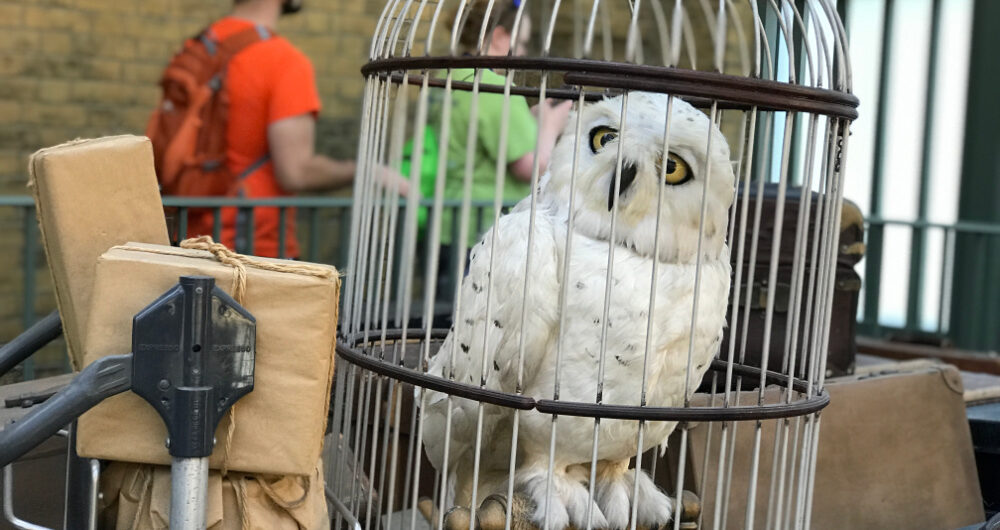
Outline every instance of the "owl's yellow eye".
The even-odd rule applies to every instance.
[[[604,126],[599,126],[594,128],[590,132],[590,146],[593,153],[595,154],[607,145],[607,144],[618,137],[618,130]]]
[[[689,166],[681,157],[673,153],[669,153],[666,170],[664,173],[665,182],[670,185],[677,185],[682,184],[690,180],[693,176]]]

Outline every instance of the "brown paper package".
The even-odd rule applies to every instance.
[[[217,442],[209,464],[214,469],[283,475],[311,475],[321,452],[333,373],[339,280],[335,273],[331,279],[247,267],[244,305],[256,318],[257,330],[254,390],[235,404],[235,427],[231,440],[228,436],[231,415],[224,416],[216,431]],[[118,247],[108,250],[97,262],[94,293],[84,347],[84,364],[88,364],[102,357],[130,351],[132,317],[179,281],[181,275],[207,275],[215,278],[217,287],[232,295],[234,268],[220,263],[208,252],[134,243],[124,245],[153,251],[141,251]],[[164,443],[168,433],[160,416],[141,398],[129,392],[110,398],[79,418],[77,452],[85,457],[165,465],[171,461]],[[180,253],[184,256],[157,254],[152,250]]]
[[[322,467],[319,463],[308,477],[272,477],[231,473],[224,477],[218,472],[211,472],[208,480],[206,502],[206,529],[211,530],[324,530],[330,527],[325,497]],[[169,528],[171,486],[170,467],[113,462],[102,473],[102,494],[100,510],[102,527],[138,530],[165,530]]]
[[[82,342],[93,287],[94,269],[98,257],[110,247],[132,241],[168,245],[169,241],[154,170],[151,143],[146,137],[126,135],[89,140],[79,140],[40,150],[29,161],[30,185],[37,205],[36,210],[49,266],[51,271],[65,337],[74,369],[82,368]]]

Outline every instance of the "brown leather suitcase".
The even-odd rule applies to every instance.
[[[966,414],[961,376],[955,367],[930,361],[910,361],[868,373],[829,379],[826,386],[832,401],[822,412],[813,500],[811,529],[932,529],[958,528],[984,520],[983,502]],[[701,528],[713,528],[717,482],[717,469],[721,428],[700,422],[689,430],[685,489],[695,489],[703,502]],[[735,430],[732,482],[723,486],[729,497],[726,528],[742,528],[745,518],[756,422],[740,422]],[[785,420],[769,420],[762,423],[754,527],[765,529],[770,498],[773,449],[776,429]],[[680,439],[675,432],[667,455],[668,467],[676,464]],[[708,396],[697,395],[694,405],[703,405]],[[788,419],[790,430],[795,430],[797,419]]]
[[[733,360],[739,360],[745,312],[749,311],[746,342],[746,364],[760,367],[763,354],[767,298],[770,287],[768,281],[778,196],[778,184],[765,184],[760,200],[761,213],[756,255],[750,253],[754,214],[757,206],[757,184],[751,182],[749,196],[743,259],[737,253],[738,232],[730,243],[734,284],[738,266],[743,270],[738,300],[741,305],[738,318],[733,321],[732,294],[727,320],[738,338]],[[845,199],[840,217],[840,231],[827,360],[827,376],[852,374],[856,352],[855,335],[857,307],[861,280],[854,267],[864,255],[863,217],[857,206]],[[792,285],[795,241],[799,210],[803,205],[801,188],[788,187],[786,194],[777,267],[777,281],[768,356],[768,369],[787,373],[785,343],[787,328],[792,322],[792,302],[790,294]],[[804,268],[800,265],[804,280],[799,311],[799,331],[796,349],[796,374],[801,372],[806,330],[815,328],[805,318],[806,299],[811,278],[813,229],[821,219],[821,201],[817,193],[811,193],[812,204],[809,211]],[[741,185],[735,201],[737,230],[741,216],[743,190]],[[731,329],[726,328],[719,358],[727,358]],[[747,303],[746,291],[751,265],[755,268],[751,294]]]

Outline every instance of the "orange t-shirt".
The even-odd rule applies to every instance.
[[[265,31],[266,38],[247,47],[230,60],[223,86],[229,100],[227,132],[227,166],[234,175],[241,175],[254,164],[259,166],[241,179],[236,194],[244,199],[289,196],[278,184],[271,159],[262,162],[269,153],[267,131],[270,124],[283,119],[308,113],[315,116],[320,109],[313,68],[308,58],[284,38]],[[258,207],[253,210],[255,233],[252,254],[276,258],[279,254],[280,209],[276,207]],[[231,248],[236,247],[236,240],[247,236],[236,231],[244,225],[235,208],[223,208],[221,215],[222,226],[221,241]],[[219,41],[254,25],[251,21],[226,16],[213,24],[209,29]],[[285,257],[298,257],[299,250],[295,234],[295,208],[286,208]]]

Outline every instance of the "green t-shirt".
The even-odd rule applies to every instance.
[[[478,96],[476,141],[474,149],[471,180],[471,197],[473,201],[493,200],[496,186],[497,161],[500,155],[500,132],[504,103],[504,94],[480,92]],[[508,132],[504,168],[503,202],[515,202],[529,195],[531,185],[506,172],[507,165],[534,150],[538,133],[537,124],[524,96],[511,96],[509,102]],[[447,148],[447,176],[445,186],[445,199],[459,199],[463,198],[468,132],[474,93],[464,90],[453,90],[452,95],[450,130]],[[468,244],[472,247],[493,222],[493,207],[481,209],[472,208],[470,212]],[[459,209],[445,208],[442,213],[441,244],[451,244],[457,237],[459,226],[452,221]],[[489,70],[482,70],[480,85],[504,85],[505,77]],[[474,69],[458,69],[453,71],[453,81],[474,82]]]

